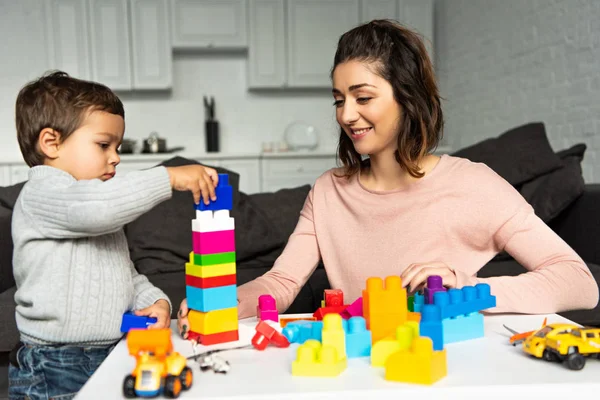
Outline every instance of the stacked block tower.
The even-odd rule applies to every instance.
[[[188,338],[204,345],[209,345],[239,340],[238,323],[236,272],[235,234],[234,220],[230,215],[233,205],[233,190],[229,183],[227,174],[219,174],[219,182],[215,189],[217,200],[206,205],[202,201],[196,206],[196,217],[192,222],[193,250],[190,254],[190,259],[186,266],[186,293],[189,310],[188,318],[190,325]]]

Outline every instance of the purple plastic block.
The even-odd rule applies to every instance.
[[[363,315],[363,301],[362,297],[360,297],[351,304],[342,312],[339,314],[345,319],[349,319],[353,317],[362,317]]]
[[[425,300],[425,304],[434,304],[433,299],[434,293],[442,291],[445,293],[446,289],[443,285],[443,281],[441,277],[436,275],[432,275],[427,278],[427,283],[424,292]]]
[[[275,322],[279,321],[277,308],[275,299],[270,295],[262,295],[258,297],[257,314],[257,318],[260,320],[270,320]]]

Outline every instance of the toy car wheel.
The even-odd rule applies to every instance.
[[[136,398],[137,396],[135,392],[135,377],[132,375],[128,375],[125,379],[123,385],[123,393],[124,397],[129,398]]]
[[[580,370],[584,368],[586,361],[584,356],[577,352],[569,355],[566,360],[566,364],[569,369],[574,370]]]
[[[546,349],[545,349],[542,355],[542,358],[546,361],[551,361],[549,362],[555,361],[559,360],[558,359],[556,355],[550,351]]]
[[[182,390],[182,384],[180,378],[177,376],[170,375],[166,377],[165,382],[164,395],[168,398],[178,398]]]
[[[192,371],[189,367],[185,366],[179,376],[183,390],[187,390],[192,387],[193,380],[193,376]]]

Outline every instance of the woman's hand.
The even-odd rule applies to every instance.
[[[457,280],[455,272],[443,262],[431,262],[427,263],[415,263],[410,265],[401,275],[403,287],[409,287],[409,292],[413,292],[424,287],[429,276],[436,275],[441,276],[444,287],[455,288],[457,284]]]
[[[177,314],[178,329],[183,339],[187,339],[189,332],[189,322],[187,317],[188,313],[187,299],[183,299],[180,305],[180,308]]]

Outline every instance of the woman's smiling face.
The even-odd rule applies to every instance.
[[[332,91],[335,101],[337,122],[352,141],[357,152],[362,155],[375,155],[385,153],[394,153],[397,148],[397,141],[401,115],[401,110],[393,95],[393,89],[389,82],[375,73],[376,64],[351,60],[338,65],[333,72],[333,87]]]

